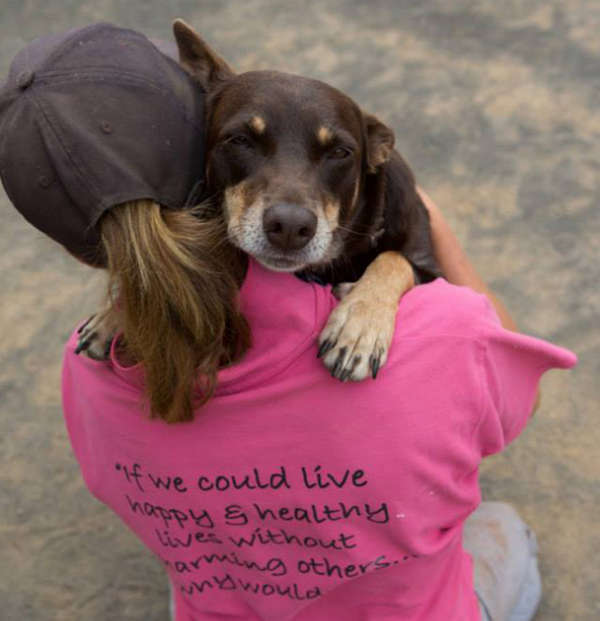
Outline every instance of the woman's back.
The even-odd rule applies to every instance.
[[[481,501],[476,471],[482,456],[499,451],[523,429],[533,406],[538,378],[548,367],[571,367],[575,359],[565,350],[502,329],[484,297],[440,280],[413,290],[401,300],[390,358],[376,380],[347,385],[331,378],[316,359],[316,338],[335,302],[329,289],[304,283],[289,275],[273,273],[251,261],[239,300],[252,329],[253,346],[241,363],[220,372],[216,396],[197,412],[194,422],[167,426],[140,409],[141,368],[94,361],[74,354],[75,336],[67,344],[63,385],[65,415],[73,446],[90,490],[117,513],[165,563],[175,587],[178,619],[297,620],[463,620],[479,618],[470,558],[462,549],[462,523]]]

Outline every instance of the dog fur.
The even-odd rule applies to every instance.
[[[319,339],[319,354],[333,375],[343,380],[359,380],[375,375],[386,360],[394,329],[397,305],[402,295],[417,282],[428,282],[440,274],[433,256],[427,212],[417,193],[413,175],[401,156],[393,149],[394,133],[374,116],[363,112],[348,96],[318,80],[272,71],[254,71],[238,75],[185,23],[178,19],[173,26],[181,63],[207,94],[206,184],[208,193],[218,197],[232,243],[271,269],[293,272],[306,279],[330,284],[355,283],[336,288],[341,298]],[[301,218],[297,227],[304,225],[306,241],[299,237],[285,245],[269,229],[272,209]],[[279,218],[285,227],[287,214]]]
[[[182,20],[176,20],[173,27],[181,64],[206,93],[206,163],[204,172],[205,190],[225,218],[230,242],[272,270],[292,272],[306,280],[332,284],[340,302],[331,314],[319,338],[319,355],[335,378],[357,381],[376,375],[385,362],[393,335],[398,301],[416,283],[428,282],[440,274],[433,255],[427,210],[418,195],[412,171],[394,148],[394,132],[373,116],[363,112],[351,98],[321,81],[273,71],[256,71],[238,74]],[[94,320],[82,333],[80,344],[93,357],[103,356],[104,327]]]

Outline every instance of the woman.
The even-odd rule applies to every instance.
[[[569,352],[503,328],[487,298],[441,280],[412,290],[400,304],[396,333],[388,362],[376,380],[350,385],[332,379],[316,358],[316,338],[335,302],[329,288],[305,283],[288,274],[273,273],[235,253],[227,244],[219,219],[184,207],[193,204],[202,164],[202,97],[182,71],[140,35],[102,24],[35,43],[16,58],[0,101],[0,167],[9,198],[29,220],[87,263],[107,266],[115,299],[109,298],[109,313],[122,335],[111,343],[109,361],[77,356],[77,333],[66,344],[63,373],[63,405],[72,446],[89,490],[116,513],[164,563],[174,590],[176,619],[412,620],[529,619],[540,600],[534,538],[509,506],[484,503],[467,524],[466,535],[475,563],[475,586],[471,557],[463,550],[464,523],[481,502],[476,472],[482,457],[501,450],[521,432],[534,406],[539,378],[550,367],[571,367],[576,360]],[[451,281],[485,291],[436,208],[429,201],[436,252]],[[506,327],[510,319],[496,302]]]

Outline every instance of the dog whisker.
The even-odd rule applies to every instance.
[[[365,231],[361,231],[346,226],[340,225],[336,226],[336,230],[340,230],[354,235],[361,236],[368,236],[369,232]]]

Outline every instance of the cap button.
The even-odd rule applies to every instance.
[[[51,185],[52,181],[51,177],[45,175],[41,175],[38,179],[38,183],[40,187],[44,188],[44,189],[49,187]]]
[[[16,82],[18,87],[23,90],[30,86],[34,79],[34,73],[30,71],[26,70],[18,74]]]

